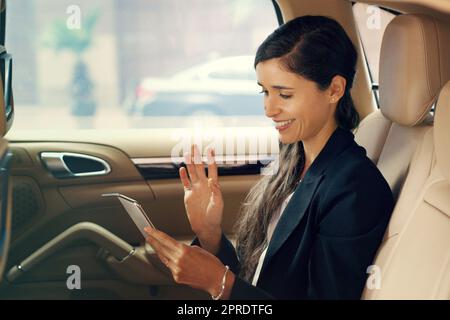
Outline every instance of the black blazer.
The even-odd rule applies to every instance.
[[[355,143],[353,134],[349,131],[337,128],[334,132],[297,187],[277,225],[272,236],[256,287],[239,277],[239,247],[236,252],[230,241],[223,235],[217,257],[237,275],[229,299],[360,299],[367,277],[367,269],[372,263],[385,231],[394,205],[392,193],[389,186],[377,168],[366,155],[366,150]],[[195,239],[192,245],[199,245],[199,240]]]

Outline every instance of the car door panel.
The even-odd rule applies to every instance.
[[[123,136],[116,145],[110,136],[91,136],[82,143],[82,137],[74,136],[65,142],[63,134],[57,142],[44,136],[29,138],[12,136],[11,149],[14,155],[12,167],[14,204],[13,213],[14,219],[11,248],[7,270],[11,270],[53,239],[75,225],[88,222],[100,226],[136,249],[129,259],[121,261],[97,244],[80,238],[44,259],[4,288],[0,293],[2,297],[56,298],[71,299],[91,297],[104,298],[108,297],[153,299],[168,298],[206,298],[205,293],[185,286],[175,284],[171,276],[160,263],[150,246],[145,244],[142,236],[117,199],[101,197],[102,193],[119,192],[139,201],[155,226],[188,245],[194,238],[183,205],[184,191],[178,177],[179,163],[172,163],[171,151],[177,147],[177,141],[171,141],[167,139],[167,131],[157,130],[148,140],[139,135],[135,140],[130,134],[128,144]],[[262,166],[260,162],[251,164],[243,163],[219,163],[220,180],[225,202],[223,226],[225,233],[231,235],[242,202],[247,192],[260,177],[259,173]],[[41,152],[68,152],[97,157],[106,161],[111,166],[111,172],[105,175],[67,178],[55,178],[40,157]],[[85,293],[74,293],[67,289],[66,282],[69,276],[65,270],[71,265],[78,265],[82,271],[82,283]],[[141,142],[141,147],[137,148],[137,141]],[[162,143],[161,138],[166,138],[166,143]]]

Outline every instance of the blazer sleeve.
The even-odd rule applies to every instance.
[[[392,194],[390,189],[383,181],[377,180],[381,183],[376,187],[361,181],[346,181],[345,184],[339,183],[328,194],[326,204],[321,210],[323,214],[318,226],[318,231],[315,235],[311,251],[308,269],[308,297],[312,299],[360,299],[367,277],[368,268],[372,263],[385,231],[394,205]]]
[[[238,276],[240,268],[238,256],[234,247],[224,234],[222,233],[221,241],[219,250],[216,255],[223,264],[229,266],[231,270],[235,275],[235,280],[230,296],[230,300],[246,300],[250,299],[261,300],[274,299],[271,295],[259,288],[244,280]],[[199,239],[197,237],[192,241],[191,245],[195,245],[201,247]]]

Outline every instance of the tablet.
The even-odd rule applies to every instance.
[[[148,217],[141,205],[137,201],[122,194],[118,193],[106,193],[101,195],[104,197],[117,197],[139,230],[144,237],[144,238],[148,238],[148,234],[144,230],[144,228],[149,227],[155,228],[153,224]]]

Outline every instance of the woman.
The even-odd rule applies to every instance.
[[[208,151],[209,178],[205,174],[205,169],[196,146],[186,157],[187,169],[181,167],[180,175],[185,191],[185,206],[192,229],[197,236],[192,246],[183,245],[159,230],[148,230],[148,241],[161,259],[171,271],[176,282],[186,284],[207,291],[215,299],[359,299],[365,284],[367,269],[371,264],[382,238],[393,208],[393,197],[388,185],[376,167],[366,156],[365,150],[356,144],[351,130],[358,126],[359,118],[352,101],[350,91],[355,73],[357,54],[352,42],[338,23],[330,18],[318,16],[303,16],[288,22],[277,29],[262,43],[256,54],[255,65],[258,81],[264,95],[265,115],[273,120],[279,133],[280,151],[278,162],[271,165],[280,167],[274,175],[262,178],[252,189],[247,197],[237,227],[237,252],[222,232],[221,225],[223,207],[213,150]]]

